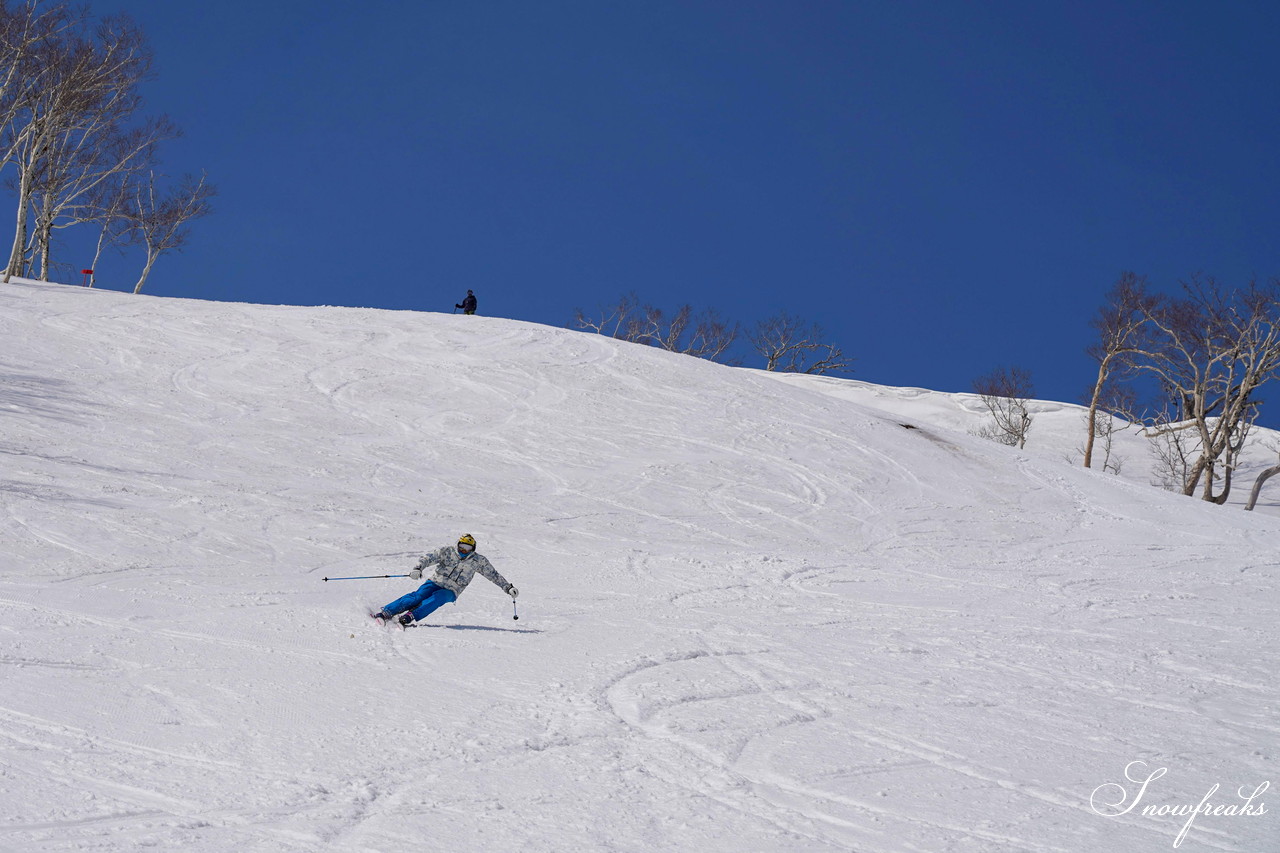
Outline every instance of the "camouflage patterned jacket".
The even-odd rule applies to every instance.
[[[513,586],[496,571],[488,559],[478,553],[473,553],[463,560],[455,546],[446,546],[422,556],[416,568],[423,569],[433,565],[437,566],[430,580],[439,586],[451,590],[459,597],[477,572],[508,593]]]

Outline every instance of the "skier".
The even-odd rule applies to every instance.
[[[477,301],[472,290],[468,289],[467,294],[461,304],[455,304],[455,308],[463,309],[464,314],[469,315],[473,315],[476,311]]]
[[[400,625],[407,626],[421,620],[444,604],[454,602],[478,572],[503,590],[515,600],[519,591],[497,572],[488,559],[476,552],[476,540],[469,534],[463,534],[455,546],[445,546],[422,557],[417,566],[410,572],[409,577],[415,580],[421,579],[424,568],[433,565],[437,567],[429,580],[416,590],[388,604],[372,616],[382,625],[397,617]]]

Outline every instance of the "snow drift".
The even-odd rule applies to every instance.
[[[161,849],[275,851],[348,850],[1154,851],[1171,848],[1189,821],[1174,806],[1236,806],[1193,817],[1180,849],[1274,851],[1280,827],[1260,786],[1277,776],[1277,519],[1197,502],[913,419],[905,393],[891,413],[818,387],[566,330],[476,316],[207,303],[20,283],[0,289],[0,849],[29,851]],[[521,593],[519,622],[503,594],[481,578],[420,630],[386,633],[363,614],[412,587],[408,580],[322,581],[325,576],[395,573],[466,531]]]

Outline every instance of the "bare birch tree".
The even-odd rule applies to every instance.
[[[58,48],[60,38],[84,20],[84,12],[72,12],[63,3],[47,4],[34,0],[12,5],[0,0],[0,130],[0,170],[9,165],[14,159],[22,143],[31,132],[30,114],[38,93],[50,86],[58,70],[58,63],[49,61]]]
[[[620,339],[628,339],[638,304],[638,299],[634,293],[622,295],[616,303],[601,309],[593,315],[588,315],[581,309],[576,309],[575,328]]]
[[[1101,389],[1095,387],[1087,396],[1094,402],[1086,411],[1083,419],[1086,427],[1087,444],[1080,448],[1081,454],[1092,454],[1091,462],[1097,463],[1099,452],[1101,456],[1101,470],[1108,473],[1120,474],[1125,461],[1115,450],[1115,436],[1132,426],[1125,414],[1134,411],[1136,394],[1131,387],[1109,379],[1105,381]]]
[[[1108,394],[1114,394],[1114,376],[1128,365],[1126,359],[1140,351],[1147,342],[1148,332],[1147,318],[1157,299],[1150,294],[1147,281],[1131,272],[1124,272],[1108,295],[1105,303],[1092,320],[1092,324],[1098,335],[1097,341],[1086,350],[1098,364],[1098,371],[1089,401],[1086,422],[1087,437],[1084,452],[1083,467],[1092,468],[1095,441],[1099,428],[1100,409]],[[1102,413],[1109,429],[1113,424],[1114,409]],[[1110,435],[1108,431],[1108,458]]]
[[[785,312],[780,313],[760,322],[747,337],[754,350],[765,359],[765,370],[774,371],[819,374],[851,372],[852,360],[837,346],[824,340],[825,334],[817,323],[810,324]]]
[[[109,248],[119,248],[126,244],[130,236],[130,226],[126,215],[137,177],[131,171],[119,175],[97,187],[88,202],[84,221],[98,227],[98,237],[92,262],[89,269],[93,270],[89,277],[89,287],[95,287],[100,260],[105,250]]]
[[[40,138],[48,127],[44,119],[50,104],[65,103],[65,92],[57,83],[65,68],[66,45],[76,29],[84,24],[85,12],[72,12],[61,2],[47,7],[35,0],[14,7],[0,3],[0,170],[16,162],[20,167],[15,186],[18,196],[17,217],[18,225],[10,258],[3,280],[6,284],[12,275],[24,272],[25,254],[28,245],[26,228],[35,170],[20,168],[33,160],[33,153],[40,148]],[[13,264],[15,255],[22,261]]]
[[[145,250],[145,264],[133,292],[140,293],[157,259],[165,253],[182,249],[189,236],[189,223],[212,212],[211,201],[217,190],[202,176],[198,179],[188,175],[173,189],[167,192],[159,188],[156,173],[151,171],[146,179],[137,184],[125,215],[131,229],[131,239]]]
[[[635,319],[628,339],[649,344],[670,351],[678,351],[692,317],[692,307],[686,304],[677,309],[669,318],[663,310],[646,304]]]
[[[52,151],[34,194],[33,241],[34,259],[39,265],[39,277],[47,281],[52,249],[52,238],[55,230],[79,224],[101,221],[104,212],[98,191],[104,190],[110,199],[112,178],[118,178],[126,187],[137,180],[137,171],[153,162],[153,148],[163,138],[172,138],[179,135],[166,118],[149,120],[144,126],[99,140],[94,145],[81,147],[72,152]]]
[[[695,314],[691,305],[683,305],[672,315],[652,305],[641,306],[633,292],[623,296],[615,303],[591,315],[577,309],[574,324],[579,329],[723,363],[740,333],[738,325],[727,322],[712,308]]]
[[[991,418],[991,422],[976,433],[1008,446],[1024,449],[1033,420],[1030,410],[1030,401],[1034,394],[1034,388],[1029,371],[1018,367],[1006,368],[1002,367],[974,381],[974,389]]]
[[[92,219],[91,201],[96,190],[111,179],[149,164],[159,140],[178,136],[178,131],[166,117],[151,119],[136,127],[126,126],[142,103],[137,87],[150,75],[151,54],[140,31],[126,18],[109,18],[100,23],[87,45],[89,56],[80,69],[68,73],[80,79],[67,81],[81,92],[79,110],[60,119],[61,131],[54,136],[41,162],[34,189],[34,242],[42,279],[48,278],[53,230]]]
[[[723,320],[712,308],[695,315],[692,306],[687,304],[678,308],[674,314],[668,316],[663,310],[652,306],[645,306],[629,326],[628,339],[649,344],[665,350],[712,360],[721,360],[738,336],[738,327]]]
[[[1195,437],[1194,455],[1185,476],[1182,492],[1191,496],[1200,488],[1203,500],[1225,503],[1240,453],[1259,408],[1258,391],[1280,371],[1280,284],[1274,281],[1262,286],[1253,281],[1246,290],[1229,291],[1213,280],[1194,279],[1183,288],[1187,296],[1177,299],[1163,298],[1142,310],[1154,333],[1151,342],[1131,356],[1133,368],[1155,377],[1174,399],[1173,413],[1145,420],[1148,437],[1186,431]],[[1215,485],[1221,479],[1222,491],[1215,493]]]
[[[34,219],[31,242],[38,257],[41,277],[48,278],[53,229],[102,182],[145,159],[159,139],[177,134],[167,119],[155,119],[140,127],[126,127],[141,103],[137,87],[150,74],[151,56],[140,31],[125,16],[104,19],[92,28],[82,19],[41,42],[38,64],[44,82],[30,99],[21,128],[13,131],[18,202],[15,237],[6,274],[16,275],[25,273],[29,220]]]
[[[1146,429],[1144,434],[1148,441],[1148,447],[1155,460],[1152,484],[1172,492],[1183,493],[1187,483],[1194,459],[1198,454],[1195,445],[1195,435],[1185,430]],[[1179,402],[1164,410],[1160,415],[1147,419],[1147,423],[1158,424],[1180,423],[1186,420],[1183,402]]]
[[[690,338],[682,351],[694,356],[718,362],[737,365],[737,361],[728,357],[728,353],[740,335],[740,326],[736,323],[730,323],[724,319],[713,309],[706,309],[697,316]]]

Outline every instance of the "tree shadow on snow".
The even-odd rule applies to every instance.
[[[74,386],[62,380],[25,373],[0,373],[0,407],[6,415],[32,415],[74,425],[81,425],[89,419],[88,411],[101,406],[79,394]]]

